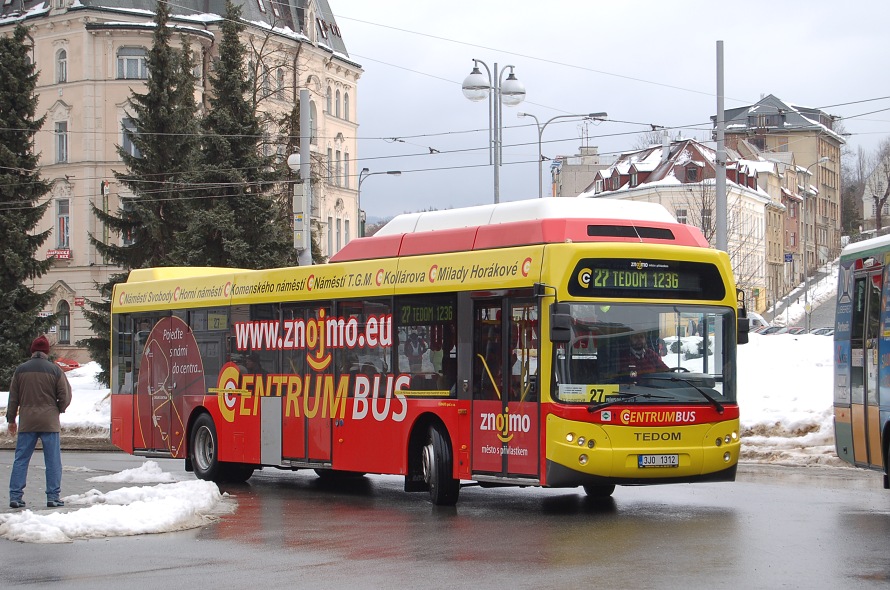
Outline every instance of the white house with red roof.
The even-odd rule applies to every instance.
[[[579,197],[621,199],[658,203],[674,214],[678,221],[698,227],[713,246],[716,235],[716,151],[693,139],[682,139],[621,154],[612,166],[597,173],[593,182]],[[729,251],[739,288],[744,289],[749,310],[764,310],[784,293],[785,278],[781,271],[768,268],[768,259],[773,265],[783,250],[782,244],[784,207],[779,198],[773,197],[759,185],[759,175],[768,171],[769,163],[745,159],[732,150],[727,150],[727,232]]]

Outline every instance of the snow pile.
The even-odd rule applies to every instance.
[[[94,489],[84,494],[63,497],[67,507],[61,511],[36,512],[26,509],[20,512],[0,514],[0,537],[15,541],[37,543],[65,543],[80,539],[97,538],[168,532],[200,527],[216,519],[220,513],[232,512],[233,504],[211,481],[193,480],[138,487],[125,487],[104,493]]]

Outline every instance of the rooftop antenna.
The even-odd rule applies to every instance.
[[[589,147],[590,134],[589,129],[590,121],[584,118],[579,124],[582,147]]]

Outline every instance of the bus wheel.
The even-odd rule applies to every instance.
[[[588,497],[595,498],[606,498],[611,497],[615,489],[615,485],[599,485],[585,484],[583,487]]]
[[[212,418],[208,414],[203,414],[196,419],[192,431],[190,448],[193,468],[197,477],[204,480],[217,481],[223,480],[223,469],[217,457],[218,445],[218,438]]]
[[[225,463],[222,465],[226,468],[223,469],[221,479],[226,482],[231,483],[245,483],[253,474],[255,470],[254,466],[249,464],[233,463]]]
[[[456,504],[460,487],[460,483],[458,479],[453,478],[453,460],[450,445],[438,426],[431,426],[429,434],[429,438],[422,450],[422,462],[424,482],[429,486],[430,498],[433,504],[450,506]]]

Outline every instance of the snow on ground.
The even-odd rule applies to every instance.
[[[63,497],[67,507],[61,510],[35,511],[28,509],[18,512],[0,514],[0,537],[15,541],[37,543],[62,543],[85,539],[169,532],[199,527],[234,509],[234,503],[228,496],[221,494],[215,483],[201,480],[191,480],[137,487],[124,487],[104,493],[94,489],[82,494]],[[161,472],[156,462],[148,461],[140,468],[128,470],[115,475],[90,478],[90,481],[123,482],[172,481],[172,474]]]
[[[738,348],[738,380],[742,443],[742,461],[794,465],[843,465],[834,452],[832,414],[833,338],[813,335],[768,335],[751,334],[749,343]],[[234,508],[234,501],[221,493],[214,483],[196,480],[176,481],[176,476],[162,471],[155,461],[146,461],[141,467],[106,476],[93,477],[89,481],[126,484],[156,484],[135,486],[127,485],[106,493],[92,490],[85,494],[65,497],[66,506],[63,511],[37,512],[30,510],[0,514],[0,537],[23,542],[56,543],[85,539],[173,531],[197,527]],[[74,391],[72,404],[62,416],[62,427],[66,430],[107,435],[110,419],[109,391],[94,380],[99,365],[90,363],[67,373]],[[830,279],[811,286],[810,302],[814,305],[835,296],[834,281]],[[782,318],[791,326],[803,316],[803,305],[801,301],[790,306]],[[0,392],[0,409],[5,409],[9,393]]]

